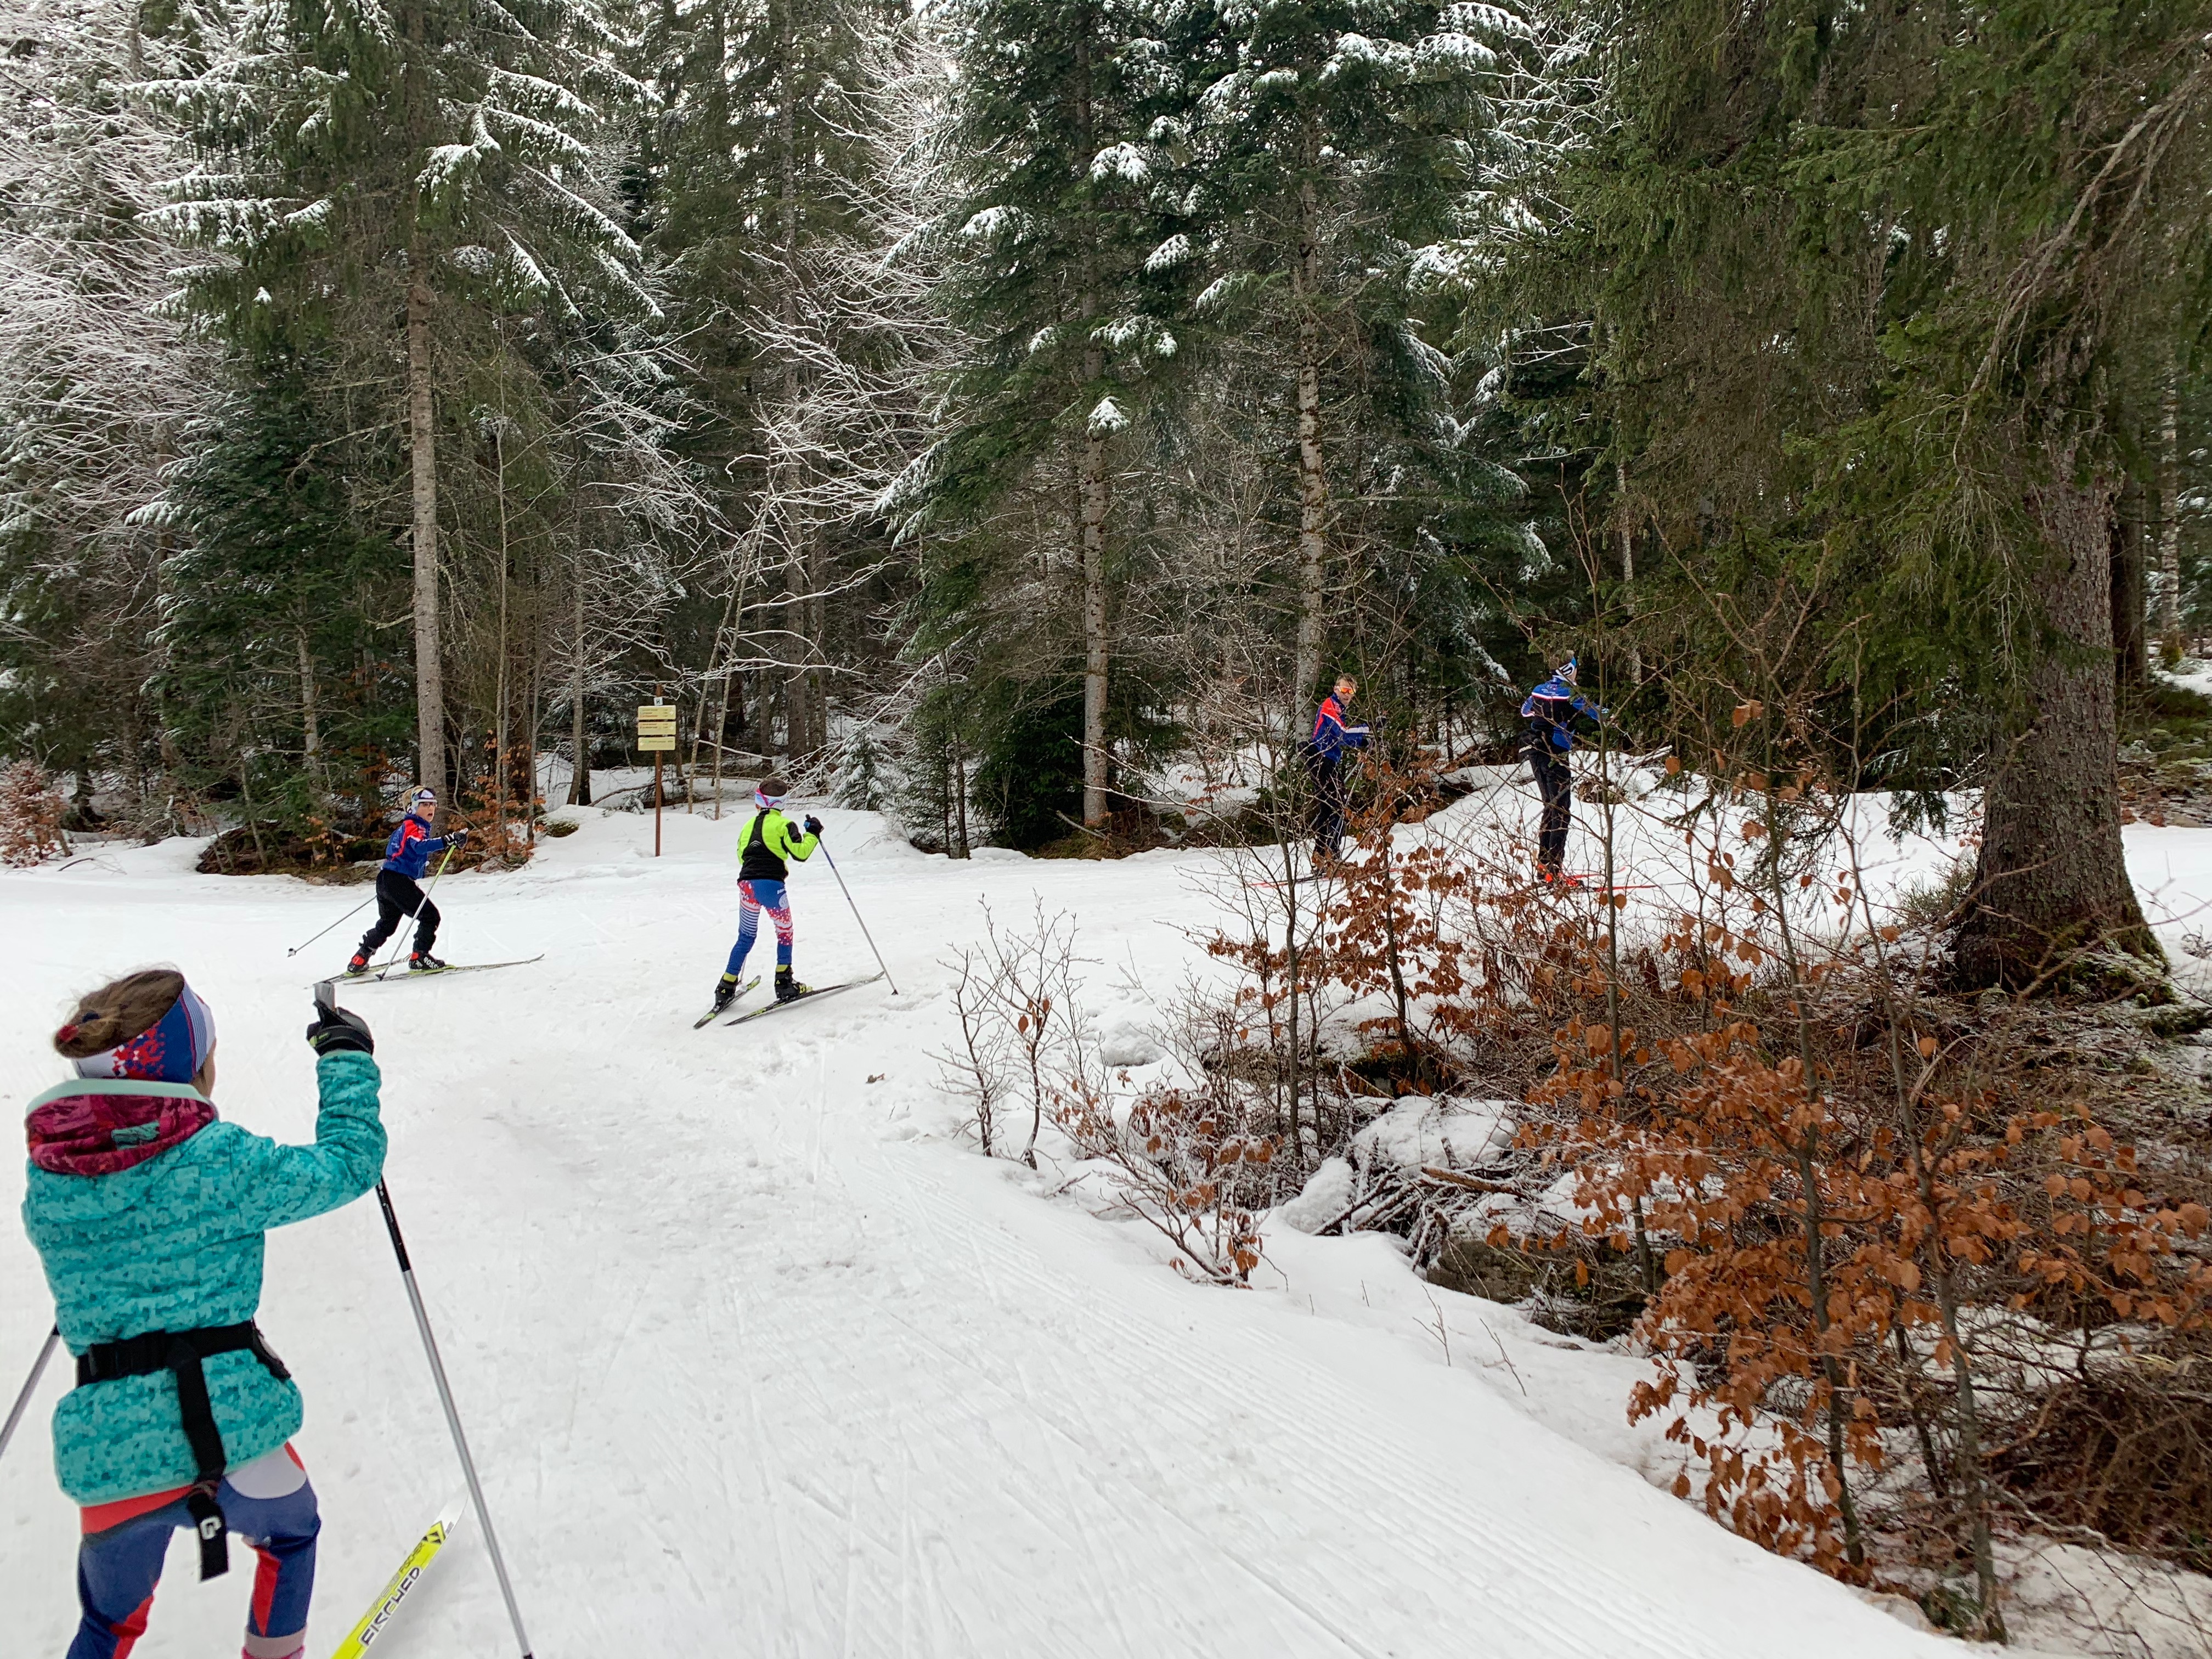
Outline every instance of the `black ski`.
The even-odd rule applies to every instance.
[[[702,1029],[727,1011],[728,1007],[757,988],[761,983],[759,976],[756,975],[738,987],[732,998],[732,1005],[724,1005],[713,1007],[694,1022],[693,1030]]]
[[[355,975],[341,975],[335,976],[334,983],[340,985],[363,985],[384,982],[403,982],[410,979],[429,980],[472,971],[482,971],[532,963],[544,959],[544,953],[531,957],[496,963],[457,964],[442,969],[422,970],[406,969],[398,964],[378,971]]]
[[[799,996],[784,1000],[773,1000],[757,1009],[750,1011],[726,1022],[726,1025],[734,1026],[817,998],[873,983],[886,977],[880,973],[865,978],[811,989]]]

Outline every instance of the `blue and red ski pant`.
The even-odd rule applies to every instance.
[[[314,1577],[319,1519],[314,1491],[295,1461],[298,1486],[276,1496],[251,1497],[224,1479],[216,1494],[234,1540],[248,1543],[258,1558],[243,1650],[246,1659],[290,1659],[301,1653]],[[66,1659],[126,1659],[144,1631],[173,1531],[193,1527],[182,1491],[167,1502],[82,1536],[76,1575],[82,1617]],[[287,1449],[234,1472],[257,1492],[287,1483],[268,1478],[272,1458],[290,1456]],[[88,1526],[105,1518],[101,1511],[129,1507],[117,1504],[86,1512]]]
[[[739,934],[727,961],[726,975],[737,977],[758,934],[760,912],[767,910],[776,933],[778,968],[790,968],[793,961],[793,921],[784,882],[772,879],[750,879],[738,882],[741,903]]]

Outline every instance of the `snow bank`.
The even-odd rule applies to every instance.
[[[1802,1567],[1762,1553],[1662,1493],[1680,1455],[1621,1411],[1642,1362],[1541,1332],[1508,1310],[1425,1285],[1388,1239],[1307,1237],[1353,1172],[1328,1165],[1277,1217],[1255,1294],[1185,1284],[1146,1228],[1048,1200],[1061,1172],[976,1158],[930,1056],[953,1038],[941,958],[981,928],[980,896],[1002,917],[1026,915],[1034,896],[1078,916],[1097,1011],[1131,1006],[1112,986],[1134,961],[1151,986],[1206,970],[1195,877],[1221,855],[1170,853],[1117,864],[925,857],[869,815],[823,808],[830,845],[900,988],[880,984],[738,1028],[689,1029],[719,973],[736,920],[733,815],[669,811],[657,860],[648,818],[586,808],[523,870],[447,878],[441,949],[458,962],[547,954],[532,968],[343,992],[375,1028],[392,1145],[387,1172],[538,1651],[1103,1658],[1163,1653],[1290,1659],[1496,1654],[1518,1659],[1889,1659],[1955,1652]],[[174,842],[0,877],[0,1079],[23,1101],[57,1074],[45,1036],[73,992],[123,968],[175,961],[219,1010],[224,1115],[295,1141],[313,1132],[307,982],[343,961],[354,925],[285,956],[360,896],[284,878],[199,878],[195,844]],[[308,1400],[300,1446],[325,1505],[315,1645],[346,1627],[459,1482],[374,1206],[360,1204],[271,1237],[262,1321]],[[0,1581],[15,1651],[56,1653],[67,1643],[76,1522],[39,1446],[58,1372],[0,1474]],[[496,1654],[511,1640],[479,1539],[466,1527],[391,1636],[412,1659]],[[1498,1104],[1399,1101],[1363,1139],[1369,1161],[1479,1159],[1507,1127]],[[234,1649],[246,1578],[200,1585],[179,1568],[161,1592],[143,1659]],[[873,957],[826,869],[793,871],[799,972],[817,982],[872,971]],[[34,1254],[12,1228],[0,1235],[0,1381],[12,1390],[52,1311]],[[2212,874],[2212,837],[2152,842],[2131,829],[2130,854]],[[1486,797],[1498,817],[1525,813],[1524,793],[1502,784]],[[0,1204],[20,1198],[21,1164],[9,1163]]]

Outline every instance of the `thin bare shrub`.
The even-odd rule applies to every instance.
[[[984,1154],[994,1157],[1006,1143],[1003,1118],[1027,1111],[1020,1160],[1035,1170],[1039,1134],[1065,1091],[1088,1087],[1099,1079],[1096,1041],[1075,995],[1078,968],[1073,918],[1065,912],[1048,915],[1039,898],[1029,932],[1003,930],[986,902],[982,939],[943,963],[955,975],[952,998],[961,1036],[956,1045],[937,1054],[947,1086],[970,1103]]]
[[[1279,1139],[1261,1127],[1273,1106],[1273,1092],[1218,1065],[1208,1066],[1237,1016],[1229,1006],[1197,999],[1169,1043],[1189,1082],[1154,1084],[1139,1092],[1123,1111],[1106,1089],[1079,1080],[1061,1092],[1054,1119],[1079,1158],[1104,1172],[1122,1207],[1160,1233],[1176,1249],[1177,1267],[1191,1275],[1221,1285],[1243,1285],[1262,1256],[1258,1212],[1273,1201]]]

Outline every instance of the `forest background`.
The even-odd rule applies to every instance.
[[[77,827],[213,836],[204,869],[369,868],[402,787],[428,781],[481,828],[471,860],[526,857],[549,777],[588,803],[595,769],[635,767],[634,705],[675,704],[673,795],[706,800],[773,767],[957,859],[981,843],[1094,856],[1212,836],[1245,848],[1216,954],[1232,988],[1192,994],[1188,1079],[1127,1098],[1073,1012],[1073,933],[1051,919],[961,950],[951,1074],[987,1154],[1035,1158],[1049,1132],[1209,1279],[1243,1282],[1263,1214],[1341,1181],[1378,1115],[1453,1097],[1511,1109],[1479,1162],[1358,1176],[1321,1230],[1395,1231],[1422,1271],[1604,1340],[1638,1333],[1656,1376],[1631,1404],[1692,1448],[1679,1485],[1741,1532],[1858,1583],[1905,1588],[1948,1628],[2002,1635],[2008,1537],[2027,1529],[2212,1571],[2212,1450],[2203,1389],[2212,1320],[2201,1000],[2168,976],[2123,863],[2122,822],[2212,823],[2212,704],[2165,674],[2212,631],[2212,0],[2001,0],[1876,7],[1820,0],[3,0],[0,85],[0,838]],[[1393,834],[1519,748],[1524,690],[1570,652],[1611,717],[1585,814],[1607,873],[1577,896],[1533,882],[1525,846]],[[1343,670],[1371,723],[1349,861],[1317,904],[1299,866],[1313,702]],[[1943,888],[1878,916],[1863,872],[1868,798],[1887,825],[1942,824],[1972,851]],[[1612,866],[1629,809],[1677,855],[1675,914],[1639,935]]]
[[[0,82],[0,750],[149,834],[222,823],[337,850],[374,830],[399,781],[418,778],[526,821],[543,753],[567,750],[580,802],[599,766],[631,761],[631,706],[659,694],[681,711],[680,771],[704,781],[774,766],[897,815],[920,845],[1139,846],[1162,830],[1158,765],[1180,754],[1251,757],[1281,785],[1325,673],[1352,670],[1391,756],[1510,758],[1522,690],[1569,650],[1637,741],[1718,767],[1747,706],[1775,710],[1769,757],[1932,811],[1984,788],[1983,874],[1959,950],[1969,977],[2020,981],[2063,936],[2148,949],[2119,869],[2115,757],[2132,710],[2164,738],[2203,716],[2146,680],[2149,653],[2180,654],[2208,614],[2207,8],[2048,0],[1898,7],[1655,0],[1516,6],[1370,0],[958,0],[916,10],[850,0],[13,3]]]

